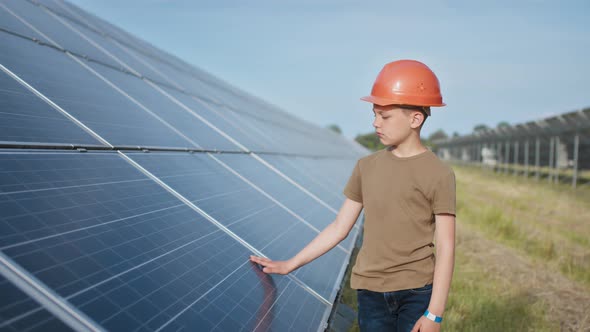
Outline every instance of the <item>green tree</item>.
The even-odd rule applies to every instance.
[[[510,124],[509,123],[505,121],[502,121],[497,124],[497,128],[505,128],[510,127]]]
[[[442,129],[438,129],[438,130],[434,132],[430,135],[428,136],[428,140],[431,141],[447,139],[448,137],[448,135]]]
[[[476,125],[473,129],[474,132],[480,132],[484,131],[489,130],[489,127],[487,125],[483,124],[480,124]]]
[[[327,127],[327,128],[339,134],[343,133],[342,132],[341,128],[337,125],[336,124],[332,124],[328,126]]]
[[[444,130],[440,129],[438,129],[438,130],[432,133],[427,137],[421,137],[421,142],[422,140],[423,144],[430,148],[432,150],[436,150],[437,146],[438,147],[436,143],[440,140],[444,140],[448,138],[448,136]]]

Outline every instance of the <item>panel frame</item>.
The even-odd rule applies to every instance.
[[[85,331],[100,332],[106,331],[89,317],[74,307],[68,302],[64,300],[57,294],[7,256],[0,250],[0,274],[15,286],[39,303],[43,307],[56,317],[76,331]]]
[[[103,138],[76,118],[70,114],[39,91],[30,85],[22,79],[17,75],[0,63],[0,70],[7,74],[9,76],[38,97],[60,113],[95,139],[107,147],[112,148],[114,147]]]

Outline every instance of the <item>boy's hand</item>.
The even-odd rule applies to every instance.
[[[439,332],[440,330],[440,323],[436,323],[423,316],[416,322],[416,323],[411,331],[412,332]]]
[[[250,256],[250,261],[254,262],[264,267],[262,271],[266,273],[271,273],[285,275],[291,272],[297,268],[294,263],[290,260],[284,261],[273,261],[267,258],[254,256]]]

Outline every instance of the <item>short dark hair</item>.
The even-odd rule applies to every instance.
[[[424,118],[423,121],[418,129],[422,129],[423,126],[430,114],[430,108],[429,106],[425,106],[405,105],[400,105],[400,108],[410,111],[418,111],[422,113]]]

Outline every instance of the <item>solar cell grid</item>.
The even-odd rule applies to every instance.
[[[154,81],[162,81],[168,84],[174,85],[181,89],[173,80],[152,66],[143,58],[120,42],[117,41],[115,36],[109,36],[103,33],[99,33],[96,28],[86,22],[82,22],[73,8],[64,3],[60,3],[52,1],[46,1],[41,4],[47,9],[40,11],[45,11],[50,18],[49,22],[45,22],[45,16],[34,16],[29,18],[29,23],[43,31],[53,40],[64,48],[72,52],[87,56],[92,59],[101,63],[131,71],[138,75],[148,77]],[[73,41],[64,40],[61,29],[67,29],[66,35],[70,36]],[[58,23],[59,30],[53,29],[45,29],[47,24],[53,25]],[[84,45],[83,50],[80,50],[80,44]],[[79,48],[71,48],[70,45],[75,45]],[[75,39],[80,38],[82,41]]]
[[[187,147],[191,144],[160,121],[108,84],[63,53],[46,47],[40,47],[32,42],[0,32],[0,42],[3,46],[3,51],[0,55],[0,63],[76,118],[114,145],[119,145],[181,147]]]
[[[132,75],[123,73],[101,65],[89,63],[91,67],[145,107],[175,128],[195,146],[203,149],[229,151],[240,151],[241,149],[198,118],[201,115],[198,113],[199,109],[195,110],[183,108],[146,82]]]
[[[278,155],[261,155],[260,157],[266,161],[320,198],[329,205],[333,209],[337,211],[343,203],[344,197],[341,192],[342,184],[334,185],[324,180],[325,176],[320,177],[318,174],[313,174],[310,169],[316,169],[320,167],[321,160],[310,160],[314,167],[307,168],[298,158]]]
[[[5,6],[12,12],[44,34],[39,36],[41,40],[48,43],[57,45],[72,52],[88,56],[106,63],[119,66],[112,58],[97,49],[88,41],[76,34],[70,29],[61,23],[49,14],[43,9],[34,5],[27,1],[17,0],[9,0],[4,2]]]
[[[295,156],[294,159],[298,161],[298,164],[301,164],[306,173],[312,174],[314,178],[316,178],[327,186],[333,186],[338,188],[342,195],[342,191],[348,180],[356,163],[356,159],[344,159],[340,158],[336,159],[324,158],[309,158],[301,156]]]
[[[41,34],[39,34],[26,25],[14,15],[13,15],[4,2],[0,2],[0,29],[21,35],[26,36],[40,40],[44,40]]]
[[[204,154],[153,153],[145,154],[128,152],[128,156],[184,197],[189,200],[261,252],[274,259],[287,259],[293,256],[317,235],[318,231],[303,223],[275,202],[230,172],[222,168],[211,158]],[[345,261],[347,255],[342,248],[331,251],[298,271],[294,274],[321,295],[328,299],[334,296],[334,284],[342,265]],[[287,189],[292,184],[286,184]]]
[[[1,185],[3,202],[22,207],[2,209],[2,252],[107,329],[126,330],[130,327],[156,329],[158,325],[185,310],[188,304],[202,302],[203,295],[218,286],[234,272],[246,265],[250,253],[240,244],[171,195],[113,153],[79,153],[63,154],[0,154],[0,163],[6,166],[3,174],[26,170],[17,178],[21,187],[15,188],[15,184]],[[68,172],[67,180],[56,175]],[[29,310],[22,319],[36,313]],[[23,220],[30,225],[23,229]]]
[[[327,305],[321,302],[288,279],[264,274],[250,264],[245,264],[232,274],[217,288],[206,294],[168,325],[164,325],[163,331],[192,330],[197,327],[203,330],[218,331],[315,331],[320,324],[322,317],[329,309]]]
[[[148,52],[145,46],[146,43],[116,27],[89,13],[84,11],[72,4],[59,0],[26,0],[32,4],[41,6],[71,23],[76,24],[101,35],[109,36],[109,38],[118,40],[123,43]]]
[[[246,155],[237,155],[223,154],[217,156],[220,160],[271,195],[276,199],[319,230],[323,229],[334,220],[336,213],[327,208],[304,192],[290,183],[279,175],[273,172],[269,172],[267,167],[250,156]],[[340,243],[345,248],[349,248],[353,240],[352,234]]]
[[[0,304],[0,330],[5,331],[72,331],[72,329],[45,309],[38,303],[11,283],[7,279],[0,275]],[[20,316],[29,312],[33,312],[24,319],[19,319]]]
[[[100,145],[100,143],[90,135],[33,93],[4,72],[0,70],[0,141],[11,142],[21,142],[62,143],[80,145]]]
[[[169,88],[160,86],[160,88],[177,100],[198,114],[251,151],[260,151],[273,144],[269,139],[261,136],[249,128],[247,123],[239,114],[221,106],[204,101],[198,100],[194,97]]]

